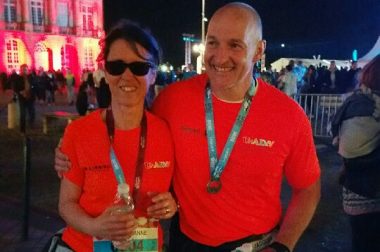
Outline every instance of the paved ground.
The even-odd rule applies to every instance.
[[[33,252],[41,250],[49,238],[55,231],[64,226],[55,209],[57,194],[58,182],[52,170],[53,154],[52,150],[56,143],[58,136],[52,135],[45,137],[38,135],[41,131],[41,117],[39,116],[35,130],[29,131],[33,138],[37,138],[41,148],[51,150],[40,153],[31,161],[40,168],[33,168],[33,173],[44,174],[49,174],[49,179],[38,180],[34,179],[32,183],[31,200],[32,206],[29,219],[29,234],[26,240],[23,239],[23,221],[22,194],[13,188],[0,187],[0,251],[29,251]],[[341,163],[334,149],[325,140],[317,139],[316,143],[319,157],[322,168],[322,198],[313,221],[299,242],[295,251],[300,252],[309,251],[313,252],[338,251],[349,251],[350,228],[341,207],[341,192],[338,183],[339,170]],[[4,155],[4,150],[11,149],[14,144],[4,139],[13,131],[5,130],[5,113],[0,111],[0,133],[4,134],[0,138],[0,182],[6,186],[7,179],[12,177],[14,173],[18,176],[23,176],[14,172],[8,163],[9,158],[12,153]],[[58,106],[51,106],[37,105],[38,114],[49,111],[60,110],[73,112],[75,108],[66,106],[62,103]],[[285,205],[289,197],[290,192],[288,187],[284,186],[283,200]],[[20,157],[13,166],[22,166],[22,157]],[[64,125],[57,125],[58,128]],[[12,193],[12,197],[7,196]]]

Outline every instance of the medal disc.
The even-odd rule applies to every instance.
[[[208,182],[207,187],[207,192],[213,194],[218,193],[220,190],[222,185],[220,180],[219,179],[215,180],[212,179]]]

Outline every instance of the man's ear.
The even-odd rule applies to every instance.
[[[259,61],[262,57],[265,51],[266,45],[266,40],[260,40],[257,42],[256,49],[253,59],[253,62],[255,62]]]

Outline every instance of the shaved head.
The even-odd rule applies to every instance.
[[[261,20],[257,12],[249,5],[242,3],[235,2],[226,5],[216,11],[210,20],[207,32],[206,41],[205,53],[204,57],[206,72],[209,78],[211,88],[215,95],[223,100],[234,101],[241,99],[250,86],[253,79],[253,74],[254,64],[260,60],[265,48],[265,41],[262,40],[262,33]]]
[[[210,24],[215,18],[223,16],[227,13],[231,13],[235,16],[236,20],[246,20],[247,23],[250,30],[251,28],[254,33],[256,34],[255,39],[260,40],[262,39],[262,22],[260,17],[256,10],[254,8],[247,4],[239,2],[234,2],[227,4],[222,7],[215,12],[210,21]]]

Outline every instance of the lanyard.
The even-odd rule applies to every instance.
[[[136,167],[134,188],[133,197],[135,205],[138,199],[138,194],[140,187],[143,168],[145,151],[146,147],[147,125],[147,120],[144,112],[141,123],[140,139],[139,144],[138,157]],[[118,184],[126,183],[125,178],[123,171],[114,151],[113,145],[114,139],[115,127],[113,114],[111,108],[106,109],[106,120],[107,130],[110,141],[111,146],[110,147],[110,154],[111,164],[115,174]]]
[[[221,189],[221,185],[220,178],[223,171],[227,163],[237,138],[251,106],[252,98],[255,95],[257,83],[254,77],[251,82],[250,86],[246,93],[238,115],[237,116],[219,160],[218,160],[217,156],[216,143],[215,130],[213,109],[212,104],[212,94],[209,82],[207,83],[205,95],[206,126],[206,130],[208,146],[209,157],[210,163],[210,170],[211,178],[207,185],[207,191],[210,193],[217,193]]]

